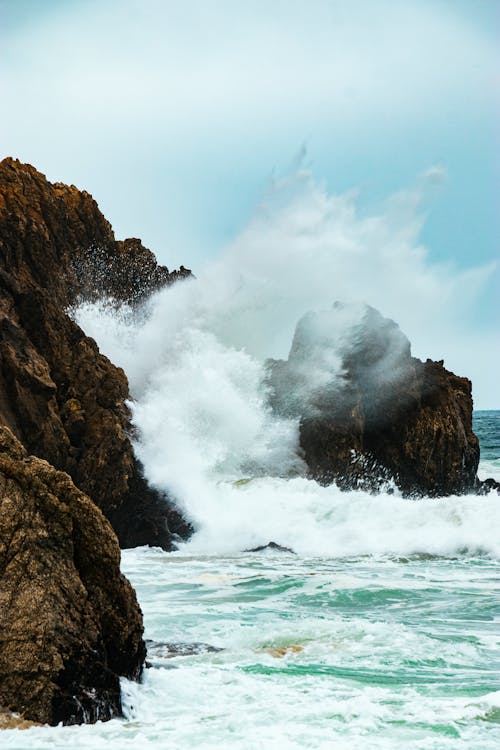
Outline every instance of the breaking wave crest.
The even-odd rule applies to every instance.
[[[224,254],[198,277],[159,292],[140,310],[103,303],[82,305],[75,314],[78,322],[112,360],[125,369],[131,384],[133,420],[139,432],[135,448],[151,484],[174,495],[197,531],[186,546],[198,552],[233,552],[273,540],[308,555],[398,554],[423,553],[449,555],[461,552],[500,555],[500,543],[494,530],[500,520],[500,503],[491,497],[452,497],[440,500],[407,501],[396,493],[373,496],[363,492],[342,493],[334,486],[324,488],[306,479],[298,450],[298,422],[274,416],[267,403],[263,361],[270,356],[286,357],[297,319],[308,310],[329,307],[335,299],[373,304],[398,322],[416,346],[416,355],[440,357],[436,342],[452,341],[453,315],[458,304],[465,307],[484,277],[482,269],[460,274],[431,265],[418,242],[417,192],[408,192],[390,200],[381,216],[358,217],[354,195],[331,197],[303,173],[274,187],[249,226]]]

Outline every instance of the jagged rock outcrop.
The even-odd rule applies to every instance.
[[[404,494],[439,496],[478,490],[477,468],[479,459],[479,442],[472,429],[472,401],[470,381],[446,370],[442,362],[422,361],[411,356],[409,341],[396,324],[368,306],[347,306],[336,303],[331,310],[308,314],[298,323],[288,360],[268,362],[272,406],[278,413],[300,418],[300,443],[311,477],[324,484],[335,482],[343,489],[362,488],[375,491],[394,482]]]
[[[23,719],[50,724],[104,720],[121,714],[119,675],[138,680],[146,657],[141,613],[132,587],[120,572],[120,552],[116,537],[108,521],[92,501],[75,487],[68,475],[57,471],[45,461],[30,456],[7,428],[0,426],[0,706],[20,713]]]
[[[146,485],[129,438],[131,426],[125,401],[129,396],[126,374],[100,353],[94,340],[86,336],[66,311],[80,301],[108,295],[119,301],[139,302],[159,287],[191,273],[185,269],[172,273],[157,264],[151,252],[135,239],[116,242],[112,229],[89,194],[59,183],[51,184],[33,167],[8,158],[0,162],[0,424],[7,425],[30,452],[71,475],[73,482],[99,506],[111,522],[123,546],[148,544],[171,548],[175,535],[186,536],[190,530],[173,503]]]
[[[281,545],[273,541],[271,541],[266,544],[256,546],[256,547],[244,550],[246,552],[251,552],[274,551],[285,552],[293,554],[296,554],[293,549]]]

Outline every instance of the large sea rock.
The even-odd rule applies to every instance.
[[[288,360],[272,360],[268,362],[268,380],[273,408],[280,414],[300,418],[300,446],[311,477],[324,484],[335,482],[343,489],[361,488],[373,491],[396,486],[407,496],[441,496],[481,489],[477,474],[480,444],[472,429],[472,398],[470,381],[447,370],[441,362],[423,361],[411,356],[410,342],[395,323],[367,305],[343,305],[336,303],[330,310],[306,314],[297,325]]]
[[[94,503],[76,488],[67,474],[57,471],[45,461],[29,455],[8,428],[0,427],[0,707],[20,713],[23,719],[48,724],[91,722],[121,715],[119,676],[139,679],[145,656],[142,616],[132,587],[120,572],[120,551],[116,537],[108,521]]]
[[[132,449],[130,416],[125,402],[129,397],[128,382],[123,370],[113,365],[67,313],[80,301],[105,297],[136,304],[161,287],[190,275],[185,268],[172,272],[157,264],[153,254],[136,239],[116,241],[111,227],[90,195],[72,186],[50,183],[33,167],[9,158],[0,162],[0,425],[8,426],[28,451],[69,474],[77,487],[89,496],[110,520],[122,546],[157,545],[170,550],[178,537],[189,535],[190,529],[171,500],[148,486]]]

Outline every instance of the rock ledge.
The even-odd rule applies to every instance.
[[[90,722],[107,719],[121,714],[119,675],[138,680],[141,674],[145,656],[142,617],[132,586],[120,572],[120,551],[116,537],[109,523],[91,500],[76,488],[67,474],[57,471],[45,461],[29,455],[7,428],[0,426],[0,705],[21,715],[21,719],[48,724]]]

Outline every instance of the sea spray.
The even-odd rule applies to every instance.
[[[460,271],[431,261],[419,240],[424,193],[413,189],[390,199],[379,214],[366,216],[357,209],[356,194],[330,195],[306,171],[276,182],[240,235],[202,270],[196,270],[197,279],[175,285],[156,294],[147,307],[148,315],[131,314],[125,305],[117,315],[105,315],[103,307],[82,306],[76,316],[89,335],[94,335],[104,350],[125,368],[137,398],[145,379],[179,345],[172,339],[191,329],[211,332],[222,345],[244,350],[258,360],[287,356],[297,320],[309,310],[327,309],[336,301],[374,305],[383,315],[394,319],[411,341],[415,357],[440,359],[459,342],[464,346],[465,325],[492,268],[480,267]]]
[[[336,487],[322,488],[306,479],[298,445],[298,420],[277,418],[269,407],[264,365],[267,356],[287,356],[296,320],[309,309],[324,309],[340,298],[352,303],[344,309],[355,312],[358,301],[379,304],[383,311],[409,327],[422,352],[425,336],[433,350],[432,334],[446,337],[452,328],[451,315],[471,296],[471,273],[458,274],[430,264],[418,242],[419,219],[415,212],[416,193],[403,194],[390,201],[385,214],[359,218],[354,195],[330,196],[303,173],[275,187],[242,235],[196,279],[185,281],[159,292],[141,310],[112,304],[82,305],[75,314],[85,331],[96,338],[102,350],[127,371],[134,399],[130,406],[138,432],[136,451],[152,484],[173,494],[197,531],[189,545],[198,552],[232,552],[273,540],[307,554],[343,555],[381,552],[451,554],[464,550],[498,552],[492,519],[499,519],[498,505],[490,498],[453,498],[415,503],[393,494],[376,497],[361,492],[341,494]],[[327,366],[329,376],[342,377],[333,348],[329,363],[311,357],[310,382],[320,381]],[[354,323],[348,315],[345,331]]]

